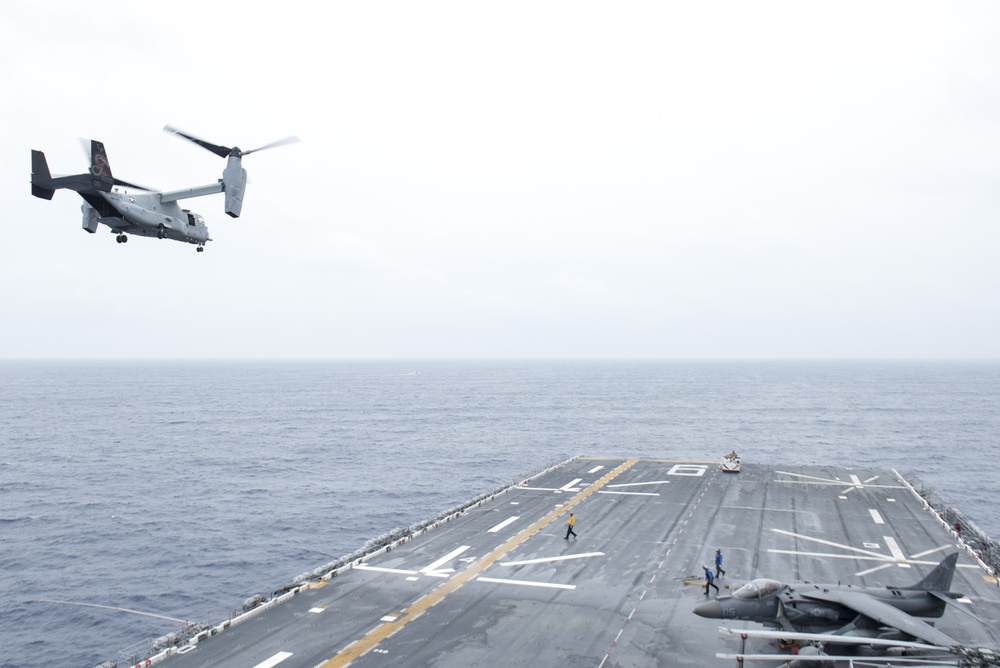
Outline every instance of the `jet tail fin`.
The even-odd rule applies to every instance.
[[[911,586],[900,589],[948,592],[950,589],[958,558],[958,552],[950,554],[946,557],[925,577],[919,582]]]
[[[41,183],[51,182],[52,178],[47,165],[47,161],[43,152],[36,150],[32,150],[32,162],[31,181],[32,195],[41,198],[51,200],[54,194],[54,189],[46,188]]]

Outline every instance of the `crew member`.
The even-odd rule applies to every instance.
[[[726,571],[722,569],[723,557],[721,549],[717,549],[715,555],[716,577],[721,575],[725,575]]]
[[[567,521],[567,532],[565,538],[567,541],[571,534],[574,538],[578,537],[574,530],[575,520],[575,515],[571,512]]]
[[[709,587],[714,587],[718,596],[720,591],[718,587],[714,583],[714,576],[712,572],[707,565],[703,565],[704,570],[706,578],[705,595],[708,596],[709,592]]]

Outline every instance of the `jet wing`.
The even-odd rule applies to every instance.
[[[815,589],[801,592],[804,597],[842,605],[883,625],[895,628],[909,635],[935,645],[946,647],[957,645],[957,641],[923,621],[916,618],[892,606],[863,593],[857,592]]]

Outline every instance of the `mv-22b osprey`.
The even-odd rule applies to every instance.
[[[89,173],[52,178],[43,151],[32,150],[31,190],[34,196],[50,200],[56,190],[65,188],[76,191],[84,200],[82,226],[87,232],[95,233],[100,223],[110,227],[118,243],[128,242],[128,234],[181,241],[197,245],[197,251],[202,252],[206,242],[211,240],[202,216],[178,205],[179,200],[223,192],[225,196],[225,212],[233,218],[240,217],[248,173],[241,166],[241,158],[257,151],[299,141],[296,137],[290,137],[247,151],[212,144],[167,126],[165,130],[183,137],[228,160],[221,179],[217,183],[168,192],[155,192],[115,178],[112,174],[105,148],[101,142],[91,141],[91,163]],[[114,186],[123,186],[143,191],[134,193],[122,192]]]

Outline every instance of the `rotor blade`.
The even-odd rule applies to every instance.
[[[128,187],[149,192],[155,192],[155,189],[151,188],[137,184],[132,183],[116,178],[114,180],[114,184],[117,185]]]
[[[81,137],[77,137],[84,157],[88,165],[91,160],[91,140]]]
[[[295,136],[291,136],[278,140],[254,149],[242,152],[243,156],[262,150],[290,144],[299,143],[300,139]]]
[[[221,157],[225,158],[230,155],[231,149],[226,147],[210,143],[183,132],[166,124],[163,130],[180,136],[204,148]]]

